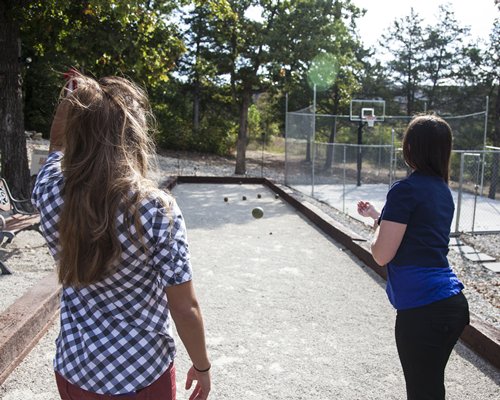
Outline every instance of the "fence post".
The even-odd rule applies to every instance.
[[[288,176],[288,150],[289,152],[288,143],[288,93],[286,93],[285,96],[285,161],[284,182],[287,187],[289,183]]]
[[[459,225],[461,210],[462,197],[463,181],[464,165],[464,161],[465,153],[462,152],[460,156],[460,168],[459,183],[458,196],[457,203],[456,222],[455,229],[455,233],[459,233]]]
[[[316,147],[316,143],[314,140],[311,147],[312,151],[311,170],[311,181],[312,179],[311,186],[311,197],[315,198],[314,197],[315,175],[315,157]]]
[[[361,148],[362,142],[363,126],[364,122],[360,119],[358,127],[357,148],[358,151],[357,156],[357,187],[361,186],[361,179],[362,159],[362,146]]]
[[[477,154],[476,176],[476,178],[474,188],[475,193],[474,194],[474,206],[473,210],[472,227],[471,229],[474,233],[477,207],[477,199],[479,192],[479,176],[482,163],[483,165],[482,158],[484,159],[484,151],[483,154]],[[481,179],[481,186],[483,182],[482,176]]]
[[[314,199],[314,191],[315,169],[315,156],[316,148],[315,137],[316,115],[316,84],[314,84],[313,103],[313,109],[312,138],[311,149],[312,153],[311,166],[311,176],[312,182],[311,195]]]
[[[343,193],[342,197],[343,201],[343,208],[342,210],[344,214],[345,212],[345,188],[346,170],[346,146],[344,143],[343,150]]]
[[[395,132],[394,128],[391,128],[391,144],[390,159],[389,180],[389,189],[391,186],[395,176],[396,160],[395,148],[394,144],[395,136]]]
[[[486,151],[486,145],[488,126],[488,116],[489,100],[489,96],[486,96],[485,114],[484,125],[484,129],[483,150],[482,162],[481,177],[481,181],[480,185],[481,187],[480,193],[481,191],[481,196],[483,196],[484,182],[484,175]]]

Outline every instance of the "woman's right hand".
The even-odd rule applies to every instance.
[[[196,371],[193,365],[189,370],[187,374],[187,378],[185,387],[187,391],[191,388],[193,381],[197,381],[197,383],[194,390],[188,400],[206,400],[211,389],[211,380],[210,371],[202,372]]]
[[[375,220],[379,218],[380,214],[370,202],[364,201],[359,201],[357,204],[357,210],[360,215],[364,217],[369,217]]]

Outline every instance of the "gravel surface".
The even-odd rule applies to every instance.
[[[469,261],[460,252],[450,251],[449,258],[451,265],[465,286],[464,292],[469,300],[471,311],[480,319],[500,329],[500,273],[493,272],[484,267],[481,263]],[[165,171],[173,171],[172,174],[189,175],[205,175],[228,176],[234,175],[234,159],[212,156],[201,156],[190,153],[180,153],[170,152],[159,158],[159,164],[161,172],[160,179]],[[284,183],[284,155],[276,155],[264,153],[264,163],[262,168],[262,154],[257,151],[247,153],[248,165],[247,164],[248,174],[252,176],[261,176],[262,170],[265,177],[279,183]],[[356,220],[328,205],[302,193],[294,191],[296,197],[303,200],[307,200],[344,225],[367,239],[364,245],[368,248],[373,235],[373,231],[370,226]],[[463,234],[460,238],[461,243],[472,246],[476,250],[494,257],[500,262],[500,234],[481,235]]]
[[[25,231],[19,233],[15,238],[12,243],[2,250],[0,247],[0,259],[5,263],[12,273],[11,275],[0,275],[0,313],[2,312],[30,289],[34,284],[45,276],[54,269],[54,260],[50,254],[44,238],[37,231]]]
[[[16,237],[14,241],[5,249],[0,249],[0,259],[5,261],[16,274],[0,277],[0,292],[9,294],[0,297],[0,311],[4,309],[27,290],[35,282],[53,268],[53,262],[39,234],[35,232],[24,232]],[[479,318],[500,329],[500,275],[485,268],[479,263],[469,261],[459,253],[450,250],[449,258],[454,269],[466,287],[465,292],[469,300],[471,310]],[[163,151],[157,160],[158,170],[150,176],[160,183],[172,175],[193,175],[230,176],[234,175],[235,158],[184,152]],[[247,172],[249,176],[263,176],[278,183],[284,183],[284,156],[254,151],[247,151]],[[368,239],[364,246],[368,246],[373,233],[370,227],[350,217],[327,205],[299,192],[295,192],[296,197],[311,202],[341,223]],[[473,246],[476,250],[484,252],[500,260],[500,235],[462,235],[460,239],[465,244]],[[28,140],[28,151],[29,156],[34,149],[48,149],[48,140]],[[16,290],[6,290],[14,286]]]
[[[399,400],[404,398],[404,381],[394,342],[393,331],[395,313],[386,299],[383,280],[370,269],[302,217],[287,203],[274,197],[270,190],[260,185],[233,185],[188,184],[176,186],[173,192],[185,216],[189,236],[196,291],[202,306],[207,334],[207,343],[212,363],[213,389],[210,399],[289,400],[330,400],[335,399],[358,400]],[[57,321],[36,347],[0,388],[0,400],[58,400],[51,364],[58,327]],[[446,375],[448,399],[477,400],[495,398],[500,380],[500,372],[476,356],[462,344],[458,344],[451,356]],[[189,364],[183,345],[179,345],[176,359],[178,400],[187,400],[190,395],[182,388]],[[266,213],[262,219],[255,220],[249,211],[257,205],[262,206]]]
[[[456,251],[450,250],[448,258],[455,272],[465,286],[464,293],[468,299],[471,312],[475,314],[478,318],[499,329],[500,329],[500,274],[491,271],[484,267],[480,263],[469,261],[463,255]],[[304,199],[314,204],[345,226],[368,240],[359,244],[368,249],[373,236],[373,231],[371,227],[348,216],[340,212],[328,205],[317,201],[308,196],[302,194],[296,193],[297,197]],[[463,244],[473,246],[476,250],[484,252],[500,260],[499,250],[500,246],[500,235],[463,235],[459,238]]]

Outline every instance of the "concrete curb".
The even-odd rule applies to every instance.
[[[57,277],[54,271],[36,283],[32,289],[20,298],[0,315],[0,386],[13,370],[31,350],[45,333],[50,326],[55,315],[59,308],[60,294],[60,286],[57,281]]]
[[[330,237],[344,246],[382,278],[387,279],[386,267],[380,267],[373,259],[369,251],[359,244],[364,239],[341,224],[310,203],[297,200],[293,195],[293,191],[287,187],[273,182],[265,178],[227,177],[193,176],[177,176],[166,181],[164,185],[170,190],[178,183],[210,183],[233,184],[237,183],[256,184],[263,184],[280,196]],[[475,315],[471,314],[471,324],[466,327],[460,339],[475,352],[496,367],[500,369],[500,330],[481,322]]]

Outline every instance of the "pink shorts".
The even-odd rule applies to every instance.
[[[84,390],[69,382],[63,377],[59,373],[55,372],[56,380],[60,396],[62,400],[99,400],[108,399],[131,400],[176,400],[175,367],[173,362],[163,375],[150,385],[133,394],[119,395],[110,395],[98,394]]]

